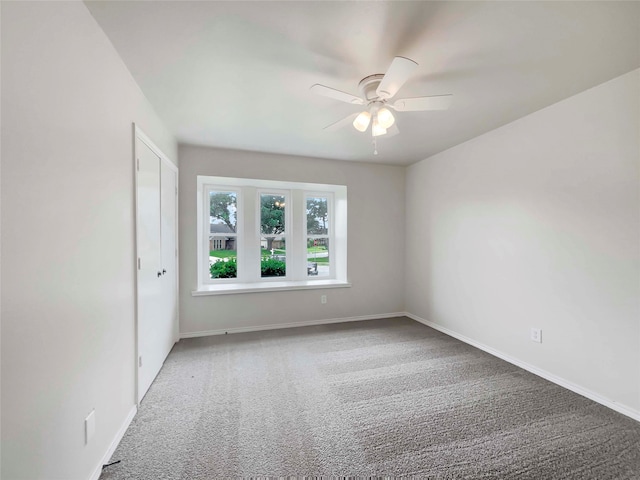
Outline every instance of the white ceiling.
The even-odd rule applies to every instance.
[[[87,6],[158,113],[180,142],[226,148],[403,165],[413,163],[617,76],[640,67],[640,2],[365,2],[124,1],[86,1]],[[397,113],[398,136],[378,140],[379,156],[374,156],[370,137],[349,126],[337,132],[323,132],[323,128],[360,108],[312,94],[309,89],[315,82],[358,95],[357,83],[367,75],[385,72],[394,56],[406,56],[420,65],[395,98],[453,93],[455,102],[449,111]]]

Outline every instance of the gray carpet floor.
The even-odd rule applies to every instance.
[[[399,318],[180,340],[171,353],[111,460],[122,462],[104,469],[101,479],[207,479],[223,477],[308,476],[412,476],[426,478],[611,479],[640,479],[640,423],[414,321]]]

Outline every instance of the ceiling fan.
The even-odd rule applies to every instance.
[[[324,128],[324,130],[333,131],[343,127],[350,123],[360,132],[366,132],[371,124],[371,133],[374,140],[374,154],[378,154],[375,148],[375,140],[377,136],[387,135],[391,136],[398,133],[395,118],[389,108],[398,112],[413,111],[446,110],[451,104],[452,94],[445,95],[427,96],[398,99],[393,102],[391,100],[408,79],[418,65],[412,60],[404,57],[396,56],[393,60],[386,73],[370,75],[362,79],[359,84],[360,97],[319,84],[313,85],[310,89],[313,93],[356,105],[365,105],[366,109],[358,113],[354,113]]]

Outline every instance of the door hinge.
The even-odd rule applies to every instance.
[[[176,185],[175,190],[176,195],[178,195],[178,189]]]
[[[140,257],[138,257],[137,262],[137,266],[139,271],[141,267],[141,261]]]
[[[139,367],[142,367],[142,356],[139,356],[139,360],[138,364],[139,362]]]
[[[138,172],[139,170],[139,158],[137,158],[136,161],[136,168]]]

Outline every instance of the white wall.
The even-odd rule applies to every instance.
[[[407,224],[406,277],[406,311],[564,379],[598,395],[640,413],[640,199],[639,195],[640,125],[640,70],[636,70],[411,166],[406,173]],[[529,327],[542,327],[543,344],[529,341]]]
[[[178,156],[174,138],[164,129],[113,48],[82,2],[2,2],[2,304],[2,479],[89,479],[134,405],[134,187],[132,122],[136,122],[173,160]],[[88,446],[84,446],[84,417],[94,408],[96,412],[97,433]]]
[[[404,167],[398,167],[224,150],[181,145],[179,149],[180,162],[180,329],[182,334],[230,328],[250,327],[399,312],[403,311],[404,263]],[[197,288],[196,267],[196,175],[208,175],[347,185],[348,192],[348,276],[353,286],[348,288],[191,297],[191,291]],[[320,304],[320,294],[328,295],[328,304]]]

